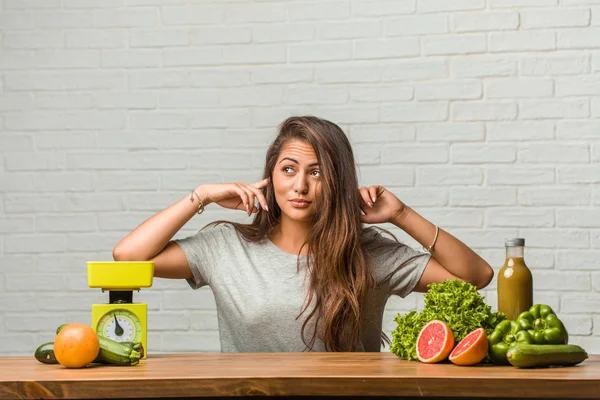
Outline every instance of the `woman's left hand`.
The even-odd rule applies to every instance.
[[[402,215],[408,207],[392,193],[382,186],[376,185],[368,187],[361,187],[359,191],[361,199],[361,208],[366,215],[361,215],[361,222],[371,224],[392,222],[397,218]]]

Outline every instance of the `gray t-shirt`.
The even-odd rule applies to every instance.
[[[209,284],[215,298],[222,352],[299,352],[307,350],[301,338],[302,323],[312,309],[312,305],[297,319],[305,303],[309,280],[305,272],[306,255],[300,257],[300,271],[296,270],[298,256],[282,251],[268,238],[258,242],[247,242],[229,223],[205,228],[194,235],[173,241],[179,245],[185,254],[193,275],[188,282],[194,290]],[[368,304],[364,312],[363,334],[361,340],[363,351],[380,351],[383,313],[388,298],[393,294],[405,297],[412,291],[418,282],[430,257],[429,253],[420,253],[405,245],[383,236],[373,228],[364,229],[362,241],[368,254],[372,257],[378,283],[383,282],[369,294]],[[305,339],[309,342],[314,330],[311,319],[305,330]],[[317,338],[312,351],[326,351],[324,343]],[[405,265],[390,276],[403,262]]]

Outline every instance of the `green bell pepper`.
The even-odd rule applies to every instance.
[[[507,354],[509,348],[515,344],[520,343],[533,344],[533,339],[530,333],[524,329],[516,321],[504,320],[498,324],[492,333],[488,336],[489,348],[489,356],[493,363],[499,365],[509,365]]]
[[[533,344],[568,344],[568,332],[560,320],[549,306],[541,304],[535,304],[530,309],[519,314],[516,320],[522,330],[527,330],[533,338]]]

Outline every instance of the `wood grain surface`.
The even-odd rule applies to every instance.
[[[93,364],[83,369],[67,369],[59,365],[43,365],[32,357],[0,357],[0,399],[35,398],[161,398],[256,396],[359,396],[483,398],[600,398],[600,355],[592,355],[583,363],[575,367],[531,369],[485,365],[462,367],[451,364],[425,364],[414,361],[404,361],[389,353],[195,353],[151,355],[134,368]]]

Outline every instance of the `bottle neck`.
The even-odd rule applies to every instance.
[[[524,256],[524,246],[507,246],[506,249],[506,258],[523,258]]]

